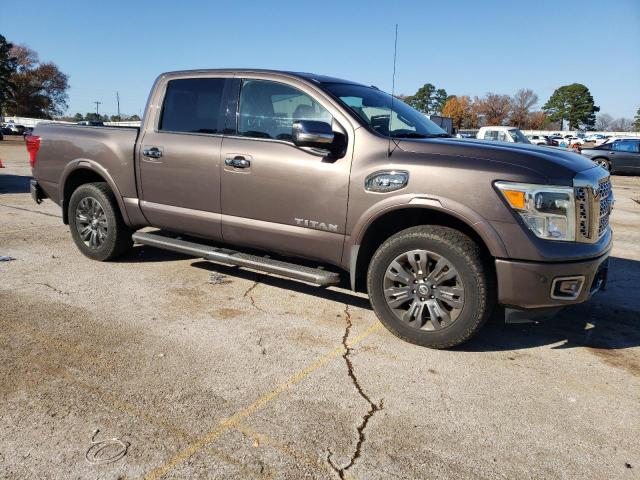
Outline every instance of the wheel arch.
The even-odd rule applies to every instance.
[[[95,162],[88,160],[78,160],[68,165],[62,176],[60,197],[62,200],[61,204],[64,224],[69,223],[67,206],[72,194],[79,186],[87,183],[100,182],[105,182],[112,191],[118,204],[120,214],[127,225],[130,225],[130,223],[123,200],[118,188],[106,169]]]
[[[447,226],[460,231],[468,236],[479,245],[485,258],[489,259],[507,256],[506,248],[497,233],[489,223],[474,213],[473,217],[464,214],[459,211],[444,208],[440,201],[430,200],[426,202],[418,202],[401,205],[386,209],[371,217],[353,238],[349,252],[350,256],[349,265],[351,288],[355,291],[364,291],[366,287],[366,274],[370,261],[378,247],[388,238],[398,232],[407,228],[420,225],[434,225]],[[488,262],[492,272],[494,262]]]

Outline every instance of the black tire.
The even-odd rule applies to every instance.
[[[609,172],[611,172],[611,165],[610,161],[606,158],[602,157],[597,157],[593,159],[594,162]]]
[[[121,256],[131,248],[133,244],[131,236],[132,232],[126,225],[122,217],[114,195],[106,182],[97,182],[80,185],[72,194],[68,206],[69,225],[73,240],[80,251],[89,258],[100,261],[109,261]],[[89,245],[82,237],[80,231],[85,225],[75,216],[82,201],[93,204],[96,200],[104,215],[103,220],[107,225],[103,230],[107,233],[100,237],[100,245]]]
[[[480,248],[467,236],[455,229],[439,226],[417,226],[401,231],[385,241],[374,254],[369,266],[367,277],[367,286],[371,303],[376,314],[385,327],[395,335],[408,342],[427,347],[439,349],[449,348],[465,342],[475,335],[490,315],[495,303],[495,287],[492,273],[482,256]],[[463,287],[463,306],[454,313],[458,316],[448,324],[442,323],[437,330],[432,320],[432,330],[424,330],[399,318],[387,301],[385,294],[385,275],[392,262],[402,255],[415,250],[425,250],[447,261],[457,271],[456,279]],[[431,316],[427,311],[427,323]]]

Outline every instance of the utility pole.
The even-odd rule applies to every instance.
[[[119,121],[121,120],[120,113],[120,106],[119,97],[119,93],[120,92],[116,91],[117,105],[117,116]]]
[[[96,104],[96,114],[99,115],[99,105],[103,102],[98,101],[94,101],[96,102],[92,102]]]

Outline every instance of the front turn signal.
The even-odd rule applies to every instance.
[[[503,195],[507,200],[512,208],[521,210],[525,209],[525,192],[521,191],[513,190],[502,190]]]

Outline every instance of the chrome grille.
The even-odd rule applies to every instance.
[[[589,185],[579,186],[574,188],[576,205],[576,210],[577,240],[583,242],[596,242],[606,231],[609,224],[609,218],[613,201],[613,193],[609,176],[593,182],[593,186]]]
[[[599,203],[598,230],[598,238],[604,234],[609,224],[609,219],[611,208],[613,202],[612,189],[611,183],[609,178],[606,178],[599,184],[596,197]]]
[[[589,228],[588,201],[589,195],[586,187],[579,187],[575,189],[577,213],[577,223],[579,231],[579,235],[584,238],[589,238]]]

